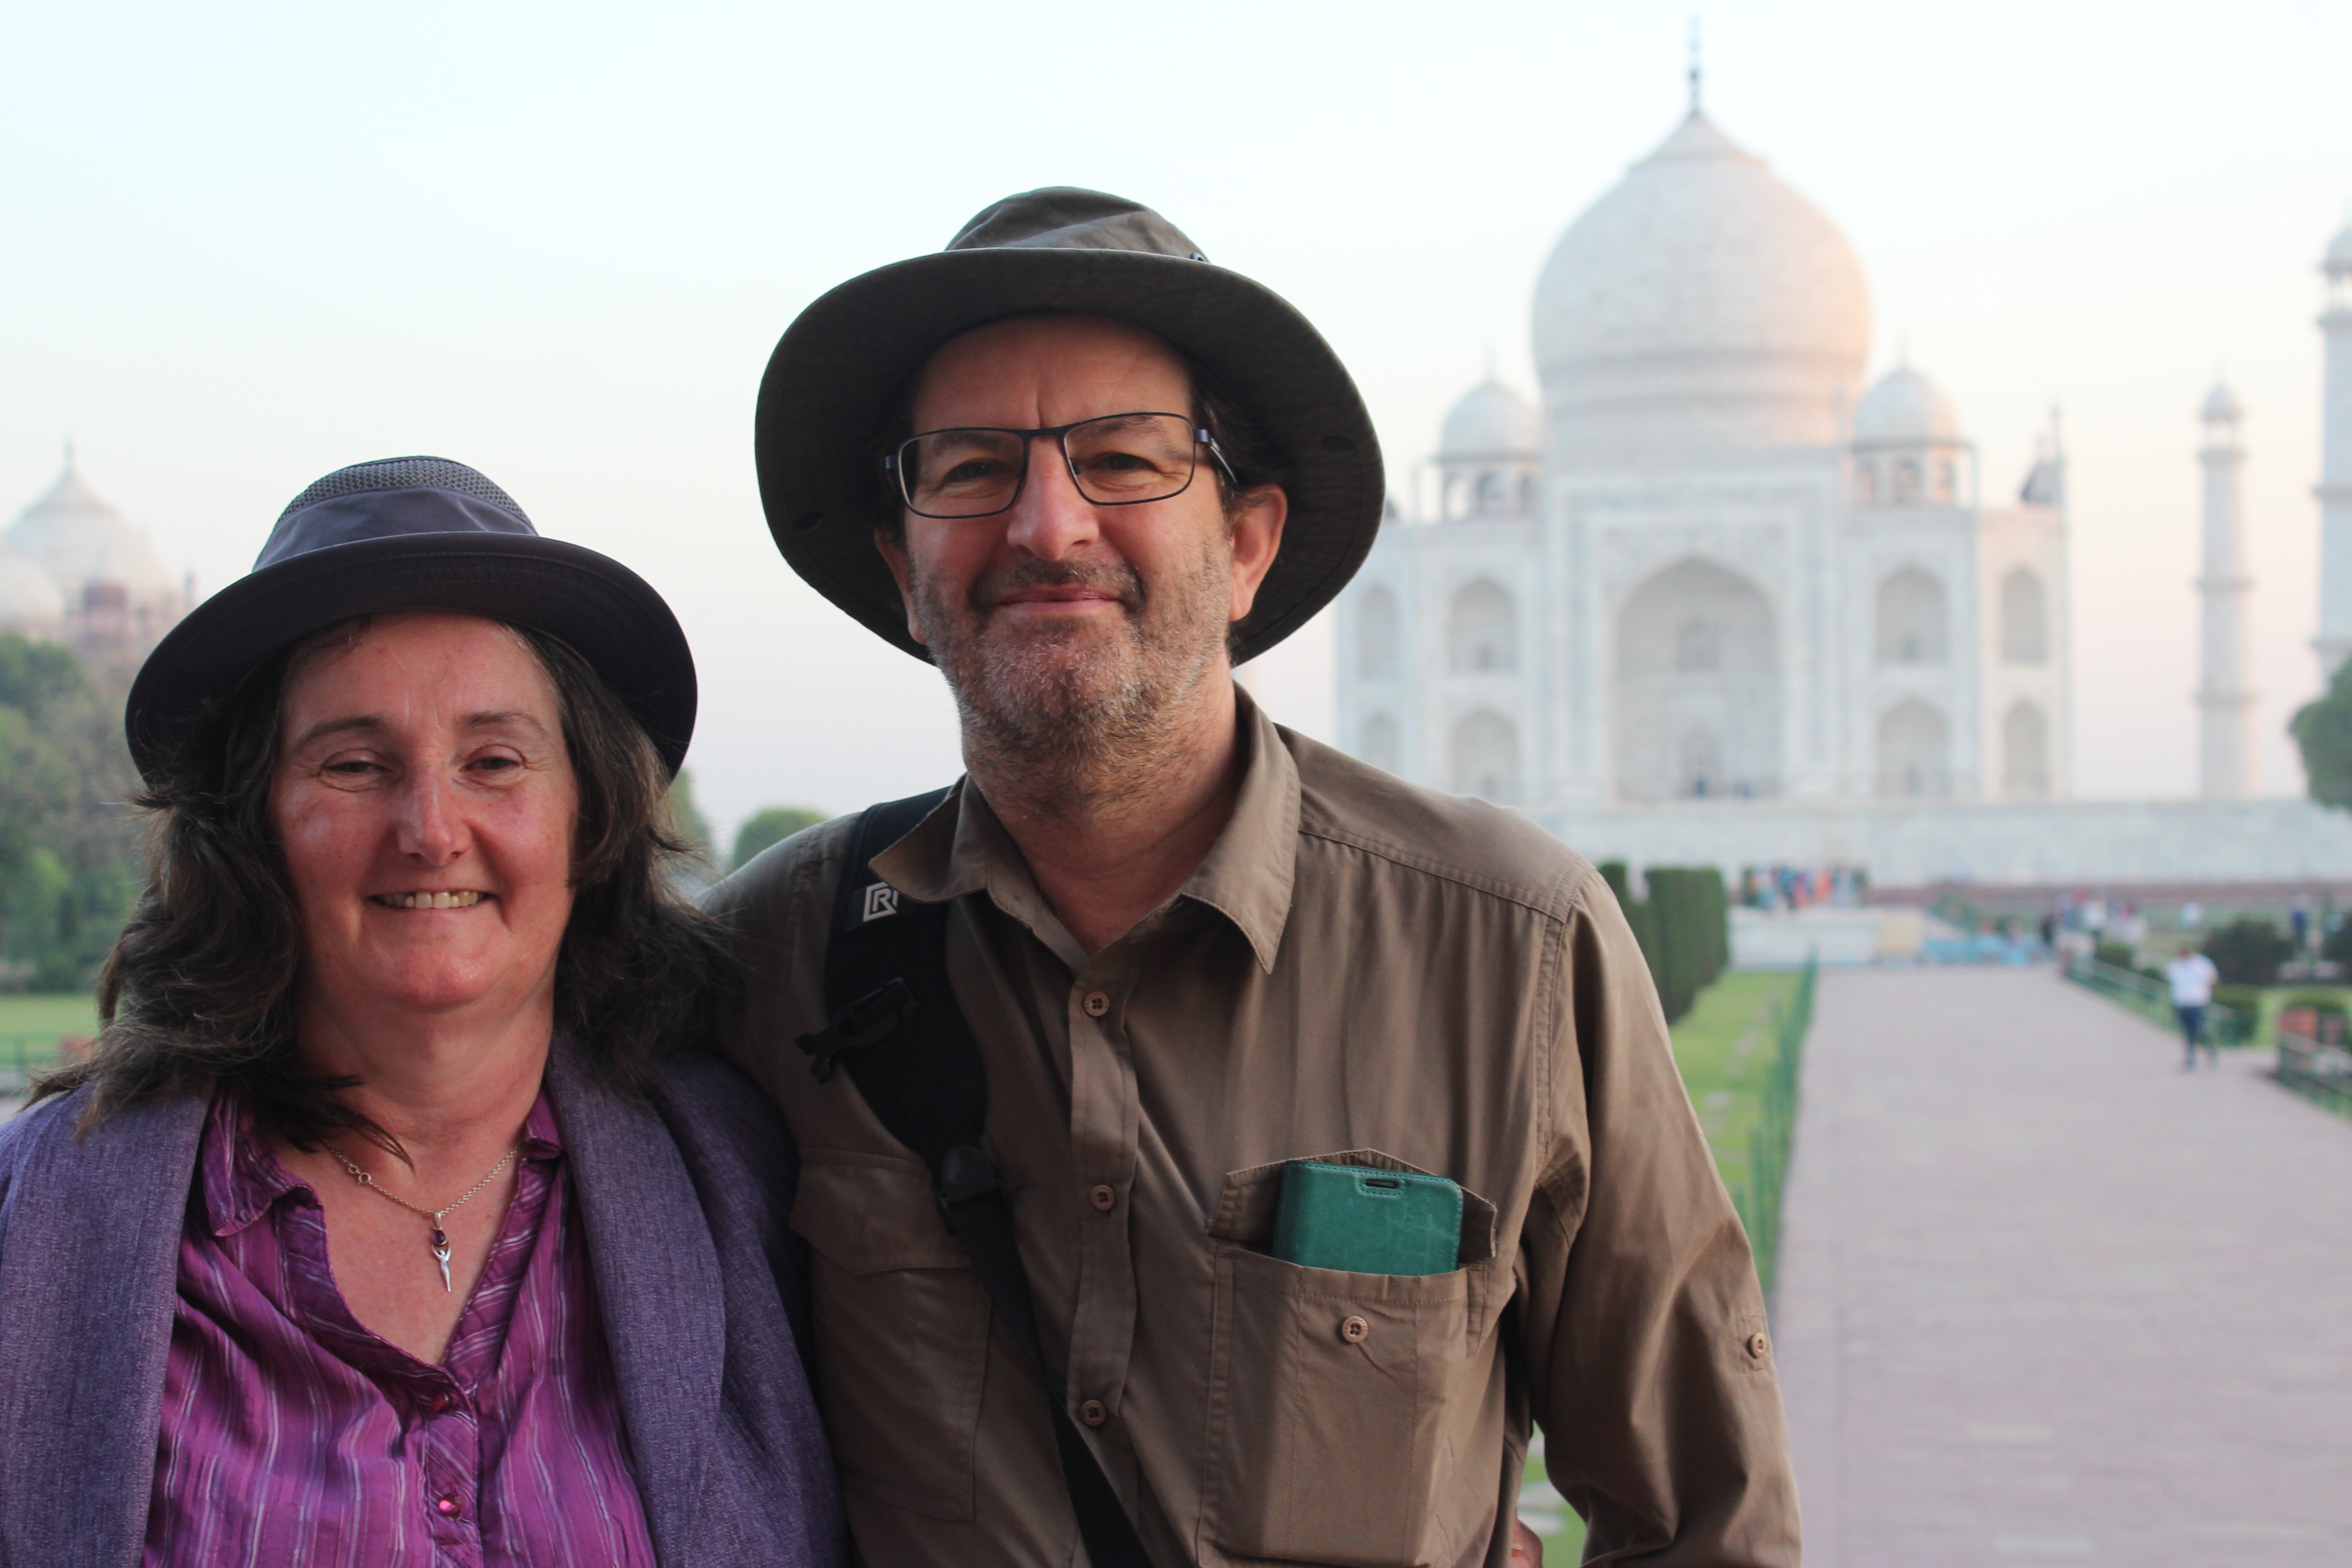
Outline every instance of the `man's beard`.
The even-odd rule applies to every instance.
[[[1231,577],[1230,542],[1218,530],[1192,570],[1149,589],[1124,562],[1082,559],[1057,563],[1029,556],[977,578],[958,604],[919,571],[913,583],[921,625],[961,711],[967,757],[1021,794],[1029,808],[1056,816],[1098,810],[1149,789],[1151,761],[1183,723],[1184,699],[1224,668]],[[1107,594],[1124,614],[1019,625],[999,610],[1007,595],[1034,587],[1074,585]]]

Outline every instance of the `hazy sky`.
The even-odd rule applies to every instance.
[[[763,361],[799,307],[851,274],[938,245],[997,195],[1045,184],[1089,184],[1158,205],[1216,259],[1265,280],[1318,321],[1360,379],[1399,486],[1486,360],[1531,392],[1526,320],[1533,281],[1559,233],[1678,120],[1689,4],[1592,4],[721,6],[498,4],[131,5],[81,1],[0,12],[0,520],[47,487],[70,434],[87,476],[209,591],[242,572],[282,503],[317,475],[362,458],[432,451],[475,464],[512,491],[543,530],[621,556],[671,597],[697,647],[705,700],[692,765],[722,823],[770,801],[845,809],[944,781],[957,769],[950,710],[934,673],[871,638],[797,584],[766,538],[750,456],[751,410]],[[2077,790],[2093,796],[2184,794],[2193,785],[2197,405],[2221,369],[2246,405],[2265,792],[2300,790],[2284,718],[2315,690],[2318,257],[2352,197],[2352,5],[1750,4],[1705,6],[1706,100],[1715,120],[1832,215],[1858,249],[1874,287],[1876,373],[1901,346],[1954,396],[1991,495],[2012,489],[2052,403],[2063,404],[2072,466]],[[1331,639],[1320,623],[1268,658],[1259,685],[1280,718],[1328,732]]]

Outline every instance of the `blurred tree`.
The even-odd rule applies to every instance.
[[[2211,932],[2201,949],[2213,963],[2222,982],[2233,984],[2261,986],[2278,984],[2280,967],[2294,956],[2294,946],[2290,936],[2273,921],[2243,916]]]
[[[2289,722],[2289,731],[2297,742],[2305,765],[2308,797],[2326,806],[2352,810],[2352,660],[2337,668],[2325,694],[2300,709]]]
[[[677,836],[686,840],[694,851],[707,860],[714,857],[715,847],[709,825],[697,804],[690,770],[681,769],[668,789],[667,801],[671,827]]]
[[[68,647],[0,635],[0,984],[64,991],[86,986],[137,895],[142,877],[137,820],[131,805],[138,782],[121,737],[120,708]]]
[[[758,811],[740,826],[734,840],[730,870],[740,869],[761,852],[785,838],[825,820],[824,813],[811,808],[772,806]]]

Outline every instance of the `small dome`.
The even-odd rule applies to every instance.
[[[0,632],[54,632],[63,622],[67,605],[54,579],[32,560],[0,538]]]
[[[1541,443],[1538,419],[1533,407],[1517,392],[1491,377],[1461,398],[1444,418],[1442,434],[1440,457],[1480,456],[1507,453],[1534,453]]]
[[[2225,383],[2218,381],[2201,405],[2201,418],[2207,422],[2235,421],[2242,416],[2242,409]]]
[[[7,534],[8,541],[50,575],[70,602],[79,603],[83,589],[93,581],[119,584],[132,603],[156,605],[174,599],[179,586],[142,532],[89,489],[70,461],[51,490],[26,510]]]
[[[1857,446],[1958,441],[1958,423],[1949,400],[1931,381],[1906,364],[1896,367],[1873,386],[1855,406],[1853,438]]]
[[[2352,272],[2352,226],[2347,226],[2335,237],[2327,247],[2323,263],[2323,269],[2330,273]]]

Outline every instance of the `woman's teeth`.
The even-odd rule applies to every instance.
[[[465,891],[415,892],[379,896],[379,901],[392,908],[408,910],[441,910],[471,908],[488,895],[478,891]]]

